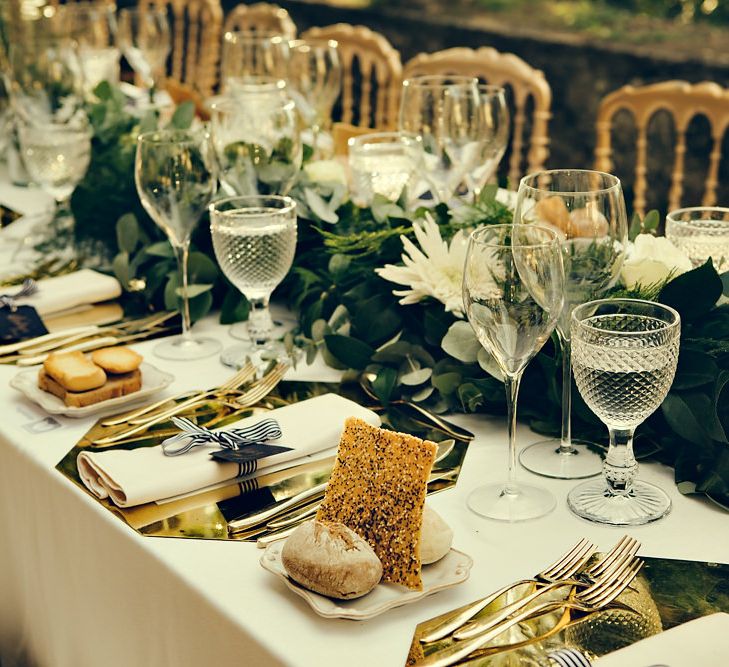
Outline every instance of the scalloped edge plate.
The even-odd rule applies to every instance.
[[[452,548],[440,561],[422,567],[423,591],[412,591],[392,583],[380,583],[369,593],[363,597],[351,600],[337,600],[329,598],[304,588],[288,577],[281,560],[281,553],[285,539],[269,545],[259,561],[262,567],[284,581],[287,587],[305,600],[318,615],[327,618],[340,618],[354,620],[367,620],[393,608],[414,602],[434,593],[457,585],[468,579],[473,562],[471,556]]]

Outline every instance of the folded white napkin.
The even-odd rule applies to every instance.
[[[210,452],[221,447],[198,447],[185,454],[172,457],[164,455],[160,446],[133,450],[83,451],[77,456],[77,467],[81,480],[89,490],[101,499],[109,497],[118,507],[128,507],[177,496],[235,478],[240,470],[238,464],[218,462],[210,458]],[[258,460],[258,471],[271,470],[273,466],[337,447],[347,417],[356,416],[375,426],[380,426],[380,418],[376,413],[336,394],[326,394],[270,411],[265,416],[277,419],[282,431],[281,439],[270,443],[292,447],[292,450]],[[265,417],[256,414],[225,428],[238,428],[251,425]]]
[[[34,295],[17,300],[18,305],[32,305],[41,316],[69,309],[81,305],[91,304],[118,297],[122,291],[120,283],[113,277],[88,269],[83,269],[69,274],[38,280],[38,290]]]
[[[729,613],[716,613],[683,624],[643,640],[600,658],[593,663],[594,667],[651,667],[655,665],[663,665],[673,667],[727,667],[729,663]]]

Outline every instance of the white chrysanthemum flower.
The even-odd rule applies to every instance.
[[[413,228],[419,247],[406,237],[401,236],[404,251],[402,256],[403,266],[389,265],[376,269],[376,273],[384,279],[409,288],[401,290],[393,290],[394,295],[401,297],[399,303],[403,305],[415,304],[427,297],[432,297],[444,304],[446,311],[451,312],[460,317],[463,316],[462,281],[468,243],[468,237],[462,230],[457,233],[448,244],[441,236],[438,225],[430,215],[422,223],[414,222]]]

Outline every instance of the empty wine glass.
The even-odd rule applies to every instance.
[[[229,31],[224,34],[221,59],[221,84],[224,92],[235,92],[236,85],[243,83],[257,83],[261,80],[286,80],[288,75],[289,43],[283,35],[263,33],[259,31]]]
[[[162,130],[142,134],[138,137],[135,164],[135,183],[141,201],[146,211],[167,236],[175,252],[181,281],[182,316],[183,328],[182,335],[165,340],[154,349],[155,354],[163,359],[192,360],[212,355],[222,347],[216,339],[192,336],[189,305],[187,267],[191,234],[215,192],[215,180],[209,160],[209,150],[205,134],[200,132],[177,130]]]
[[[165,70],[166,63],[171,47],[170,26],[166,11],[150,7],[120,9],[118,17],[118,43],[125,57],[150,93],[151,101],[158,82]]]
[[[481,102],[479,113],[480,117],[478,146],[480,150],[479,155],[472,170],[466,174],[466,180],[477,201],[482,189],[493,177],[505,152],[509,136],[510,121],[504,88],[499,86],[484,84],[479,84],[478,89]]]
[[[525,367],[549,338],[556,325],[563,303],[564,281],[560,243],[556,232],[536,225],[489,225],[471,233],[464,270],[463,287],[465,311],[480,343],[494,358],[504,376],[507,404],[507,420],[509,437],[508,480],[504,483],[494,483],[478,488],[469,495],[468,506],[476,513],[484,517],[506,521],[519,521],[539,517],[551,511],[556,503],[554,496],[543,488],[516,482],[516,405],[520,381]]]
[[[668,393],[677,367],[680,337],[680,316],[674,309],[657,303],[627,299],[591,301],[575,308],[572,314],[573,351],[572,360],[576,383],[585,402],[609,429],[610,445],[603,469],[603,479],[583,482],[568,494],[568,505],[575,514],[592,521],[615,525],[640,525],[659,519],[670,511],[671,502],[666,493],[654,485],[635,479],[638,467],[633,454],[633,435],[636,427],[658,408]]]
[[[250,308],[247,326],[250,344],[233,346],[224,351],[220,360],[226,365],[240,369],[248,357],[261,367],[272,358],[285,356],[285,348],[281,343],[271,340],[273,325],[268,305],[271,294],[286,276],[293,262],[297,239],[296,206],[292,198],[280,196],[251,196],[222,199],[210,205],[211,229],[214,252],[224,274],[249,301]]]
[[[398,132],[383,132],[362,135],[350,138],[348,142],[348,152],[353,188],[353,200],[361,206],[370,206],[375,195],[380,195],[396,202],[402,198],[407,202],[414,198],[417,178],[421,171],[422,153],[422,143],[419,137],[406,135]]]
[[[218,166],[219,176],[223,190],[229,195],[286,194],[292,186],[301,167],[302,159],[302,147],[294,104],[285,94],[283,80],[259,84],[240,84],[232,95],[214,99],[210,104],[211,114],[211,136]]]
[[[295,40],[290,43],[290,51],[288,75],[289,94],[294,101],[304,124],[311,130],[311,146],[316,157],[325,157],[333,148],[333,142],[326,146],[321,142],[322,134],[330,127],[333,107],[341,91],[342,79],[342,67],[338,51],[338,43],[334,40]]]
[[[568,479],[584,478],[599,474],[602,468],[601,456],[586,445],[571,438],[571,400],[572,380],[570,358],[570,315],[575,306],[600,297],[617,282],[627,246],[628,224],[621,184],[618,178],[612,175],[588,170],[552,170],[527,175],[520,183],[515,210],[515,222],[549,225],[560,235],[564,257],[565,279],[565,308],[556,327],[562,352],[562,406],[561,437],[542,440],[523,449],[520,455],[520,463],[530,471],[553,478]]]
[[[717,273],[723,273],[729,271],[729,208],[715,207],[691,207],[676,210],[669,213],[666,219],[666,237],[676,246],[685,251],[695,268],[701,265],[711,258]]]

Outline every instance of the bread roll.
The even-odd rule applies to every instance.
[[[281,552],[283,566],[292,579],[306,588],[326,596],[339,599],[350,599],[360,597],[371,591],[382,578],[382,564],[370,545],[352,530],[340,523],[321,521],[315,519],[299,526],[288,538]]]
[[[421,552],[421,561],[423,565],[434,563],[442,558],[450,551],[453,535],[453,531],[437,512],[431,508],[426,504],[424,508],[420,550]]]
[[[66,390],[76,392],[88,391],[102,386],[106,381],[106,374],[101,368],[92,362],[80,351],[71,352],[55,352],[50,354],[44,362],[44,368],[47,374]]]
[[[96,350],[91,353],[91,358],[94,363],[99,366],[108,373],[117,374],[128,373],[137,369],[141,364],[143,357],[132,349],[125,347],[110,347]]]

